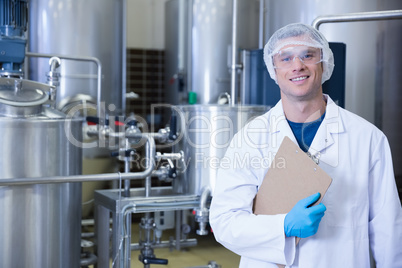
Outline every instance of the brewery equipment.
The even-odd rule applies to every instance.
[[[192,92],[197,94],[197,104],[215,104],[220,94],[230,92],[231,80],[230,67],[232,63],[231,53],[232,43],[233,0],[209,1],[200,1],[170,0],[165,3],[165,48],[166,52],[165,67],[165,74],[167,94],[167,102],[176,105],[187,104],[187,93]],[[236,37],[236,49],[251,49],[257,47],[258,39],[258,0],[236,0],[238,13],[235,17],[237,22]]]
[[[40,185],[0,186],[0,253],[0,267],[79,267],[80,263],[81,219],[81,183],[44,184]],[[51,86],[27,80],[7,78],[0,78],[0,132],[2,136],[2,141],[0,145],[0,179],[36,178],[49,176],[76,175],[81,173],[81,149],[70,142],[70,137],[80,141],[82,133],[82,122],[78,119],[67,119],[65,115],[47,106]]]
[[[0,61],[1,65],[0,78],[0,130],[2,141],[0,148],[0,179],[40,178],[42,177],[76,175],[81,173],[81,149],[71,143],[69,139],[81,140],[82,132],[82,123],[80,119],[66,118],[66,115],[52,108],[55,100],[55,87],[23,79],[23,68],[26,40],[25,33],[27,25],[28,0],[5,0],[0,3],[0,42],[1,46]],[[71,183],[32,185],[12,185],[0,187],[0,254],[0,267],[80,267],[81,205],[81,182]]]
[[[55,0],[51,1],[45,0],[29,1],[29,27],[28,50],[35,53],[56,54],[80,57],[96,57],[102,64],[103,69],[102,76],[102,97],[101,101],[105,103],[106,107],[110,104],[114,105],[114,112],[119,115],[125,108],[123,92],[125,92],[125,53],[126,47],[124,38],[125,34],[124,22],[125,16],[123,0],[114,1],[106,0],[73,1]],[[67,99],[77,97],[78,94],[89,96],[96,99],[98,94],[97,89],[97,70],[95,65],[76,61],[63,61],[60,67],[61,80],[60,89],[57,95],[58,102],[63,102]],[[29,79],[41,82],[45,82],[46,77],[44,75],[48,70],[47,59],[29,58]]]
[[[174,106],[172,110],[181,123],[178,128],[178,141],[173,147],[173,151],[184,151],[184,164],[178,167],[179,176],[173,182],[173,188],[176,193],[187,194],[201,195],[203,190],[214,185],[216,178],[216,172],[220,166],[219,162],[224,155],[230,143],[233,136],[248,122],[258,116],[268,111],[270,107],[266,106],[245,106],[237,105],[235,106],[211,104],[212,105],[184,105]]]

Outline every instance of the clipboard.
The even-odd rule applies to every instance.
[[[254,200],[254,214],[269,215],[284,214],[289,212],[298,201],[320,191],[321,197],[314,205],[319,204],[324,196],[332,181],[331,177],[314,162],[311,158],[286,136],[282,142],[267,172]],[[296,238],[296,244],[299,242],[300,238]],[[278,264],[278,267],[286,267],[284,266]]]

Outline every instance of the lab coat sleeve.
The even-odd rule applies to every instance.
[[[253,157],[262,157],[258,149],[249,148],[245,149],[229,148],[225,156],[226,167],[221,167],[218,172],[217,179],[212,200],[210,214],[210,223],[216,240],[230,250],[241,256],[265,262],[292,265],[295,255],[295,241],[294,237],[286,238],[284,232],[284,221],[285,215],[255,215],[252,211],[253,201],[257,192],[258,187],[263,178],[263,171],[257,167],[253,168],[249,165],[253,161]]]
[[[386,138],[383,134],[371,155],[371,166],[369,175],[370,181],[370,201],[369,226],[370,244],[376,264],[376,268],[393,268],[402,267],[402,249],[401,245],[402,237],[402,210],[396,187],[392,163],[392,159],[389,145]]]

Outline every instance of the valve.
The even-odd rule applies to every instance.
[[[207,209],[196,209],[194,212],[195,216],[195,220],[199,223],[199,229],[195,231],[198,235],[203,236],[208,234],[208,230],[206,229],[208,221],[209,221],[209,210]]]
[[[168,174],[169,178],[175,179],[177,176],[176,167],[174,165],[172,160],[171,159],[167,159],[167,160],[169,164]]]
[[[155,264],[162,265],[166,265],[168,264],[168,260],[166,259],[151,257],[142,257],[142,254],[139,258],[140,261],[145,265]]]
[[[94,116],[88,116],[87,115],[86,120],[89,126],[90,125],[98,125],[99,123],[99,118]]]
[[[128,129],[127,127],[125,134],[128,139],[129,143],[134,144],[140,143],[141,137],[135,137],[137,134],[137,136],[142,133],[138,127],[138,122],[135,120],[131,120],[127,122]]]
[[[131,157],[134,153],[135,155],[136,150],[132,149],[125,149],[127,150],[122,149],[118,151],[114,151],[110,153],[111,157],[118,157],[119,159],[119,160],[123,161],[126,159],[124,158]]]
[[[209,209],[207,208],[207,204],[211,197],[211,190],[209,187],[205,187],[202,192],[201,194],[200,201],[200,207],[194,210],[195,218],[196,222],[200,223],[199,224],[199,228],[200,229],[195,232],[199,235],[206,235],[208,234],[208,230],[206,228],[209,221]]]
[[[146,217],[141,218],[141,222],[139,226],[140,228],[140,245],[142,246],[141,250],[141,254],[139,256],[139,260],[145,265],[156,264],[163,265],[167,265],[168,263],[168,259],[156,258],[154,254],[153,244],[156,242],[150,237],[152,237],[151,232],[155,230],[155,226],[154,219],[148,216],[144,216]]]
[[[177,139],[177,117],[176,115],[172,115],[171,117],[170,124],[169,139],[174,141],[175,140]]]
[[[99,117],[92,116],[88,116],[87,115],[86,120],[89,126],[90,125],[98,125],[102,122],[101,121]],[[109,120],[108,116],[107,116],[104,121],[105,122],[105,126],[109,127]]]
[[[180,72],[179,72],[175,74],[169,79],[169,84],[173,85],[176,80],[178,81],[178,92],[183,92],[185,87],[184,73]]]

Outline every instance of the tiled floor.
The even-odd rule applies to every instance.
[[[188,248],[180,251],[175,250],[171,251],[167,248],[159,249],[155,249],[155,254],[157,258],[163,258],[168,259],[168,265],[151,265],[151,267],[180,268],[195,267],[199,266],[206,267],[209,261],[214,261],[223,268],[233,268],[238,267],[239,263],[240,257],[226,249],[218,243],[215,240],[212,234],[205,236],[193,236],[198,240],[197,246]],[[138,261],[139,252],[135,250],[132,254],[131,268],[143,267],[142,263]]]
[[[216,241],[212,233],[205,236],[200,236],[190,232],[188,238],[194,238],[198,241],[196,246],[184,248],[180,250],[165,248],[155,248],[154,253],[156,258],[168,259],[168,265],[151,265],[151,268],[175,268],[206,267],[210,261],[215,261],[222,268],[235,268],[239,266],[240,257],[225,248]],[[131,260],[131,268],[142,268],[145,266],[138,259],[140,252],[138,251],[132,251]],[[170,237],[174,236],[174,230],[165,230],[161,240],[168,241]],[[136,238],[138,227],[138,225],[134,223],[132,229],[132,241],[134,242],[138,237]]]
[[[214,261],[221,268],[237,268],[239,265],[240,257],[222,246],[216,241],[212,233],[205,236],[201,236],[191,233],[188,238],[194,238],[198,241],[196,246],[184,248],[180,250],[165,248],[157,248],[153,250],[156,258],[168,259],[168,265],[151,265],[150,268],[207,268],[210,261]],[[138,250],[132,251],[131,258],[131,268],[144,268],[144,264],[137,259],[140,253]],[[138,223],[134,223],[132,227],[132,243],[138,243]],[[174,230],[167,230],[163,233],[162,240],[164,241],[168,241],[170,236],[174,236]],[[112,267],[113,260],[111,258],[109,267]],[[94,268],[94,266],[90,264],[89,268]]]

